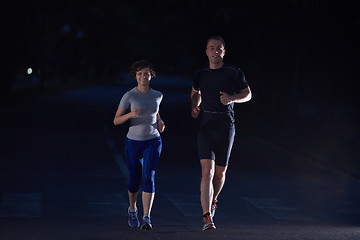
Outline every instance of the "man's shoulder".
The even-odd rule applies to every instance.
[[[195,69],[195,74],[202,73],[200,72],[208,71],[210,69],[207,65],[207,67],[203,67],[199,68],[196,70]]]
[[[206,72],[208,72],[210,68],[208,67],[201,67],[203,68],[199,68],[194,72],[193,77],[193,79],[196,81],[201,79],[204,74],[206,74]]]
[[[241,71],[240,67],[230,64],[225,63],[222,68],[225,69],[236,71]]]

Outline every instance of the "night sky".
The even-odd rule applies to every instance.
[[[83,81],[104,82],[118,78],[120,72],[127,71],[130,64],[141,58],[146,58],[153,62],[159,75],[182,76],[190,79],[194,70],[207,64],[205,52],[205,40],[211,35],[220,35],[225,39],[227,52],[225,62],[240,66],[244,71],[253,91],[255,102],[259,112],[282,113],[293,113],[304,116],[311,114],[319,108],[334,106],[341,109],[354,109],[357,116],[356,101],[358,97],[356,83],[358,79],[359,31],[360,19],[359,15],[360,5],[357,1],[316,1],[296,0],[268,1],[264,0],[246,1],[216,1],[212,0],[190,1],[142,1],[14,1],[1,1],[2,31],[2,66],[6,68],[3,75],[1,89],[6,91],[12,83],[14,75],[23,74],[28,66],[41,70],[41,78],[45,81],[56,79],[77,79]]]

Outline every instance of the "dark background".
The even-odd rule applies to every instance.
[[[159,76],[178,76],[189,82],[194,69],[207,64],[205,52],[205,40],[211,35],[220,35],[225,39],[227,52],[225,62],[241,66],[253,91],[253,98],[250,103],[240,107],[255,127],[277,127],[286,133],[290,129],[306,129],[309,139],[299,139],[299,143],[307,143],[317,149],[338,149],[325,158],[329,163],[355,173],[359,165],[353,156],[358,156],[356,148],[359,144],[358,75],[360,8],[358,1],[335,1],[306,0],[270,1],[263,0],[247,1],[215,1],[211,0],[191,1],[142,1],[15,1],[1,1],[0,10],[1,18],[1,94],[3,98],[15,100],[27,90],[41,94],[51,85],[64,86],[75,83],[100,84],[121,80],[131,63],[141,58],[146,58],[153,62]],[[28,67],[34,69],[31,75],[25,74]],[[316,146],[313,141],[321,145]]]
[[[360,207],[360,136],[358,92],[360,1],[310,0],[272,1],[268,0],[240,1],[187,0],[179,1],[121,1],[36,1],[0,0],[0,240],[35,239],[39,240],[76,239],[203,239],[282,240],[324,239],[328,240],[359,239]],[[252,90],[253,100],[243,104],[236,104],[236,135],[225,186],[216,213],[216,231],[203,233],[199,197],[200,166],[197,157],[195,125],[199,123],[190,116],[190,92],[193,71],[209,63],[205,53],[205,41],[211,35],[222,35],[226,42],[225,62],[241,66]],[[127,228],[127,169],[122,155],[127,126],[114,126],[112,121],[121,96],[137,83],[127,75],[128,67],[139,58],[146,58],[154,63],[158,76],[151,81],[152,87],[165,95],[159,109],[166,124],[166,131],[162,134],[163,150],[156,175],[157,195],[152,216],[155,231],[145,232]],[[29,68],[33,69],[32,74],[26,74]]]

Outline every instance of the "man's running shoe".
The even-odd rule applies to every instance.
[[[134,228],[138,228],[140,226],[140,222],[137,215],[138,212],[137,209],[133,210],[128,209],[128,217],[129,215],[128,223],[130,227]]]
[[[212,219],[212,217],[209,212],[203,215],[203,219],[204,225],[202,230],[205,231],[205,230],[216,229],[215,225]]]
[[[215,212],[217,207],[217,204],[218,200],[214,200],[212,203],[211,208],[211,215],[214,219]]]
[[[151,221],[149,216],[144,216],[142,220],[142,224],[140,228],[144,230],[152,230],[152,226]]]

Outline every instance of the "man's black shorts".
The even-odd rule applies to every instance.
[[[227,166],[229,161],[231,151],[234,139],[235,133],[234,117],[232,113],[213,113],[203,112],[201,118],[201,125],[200,123],[197,139],[199,158],[202,159],[210,159],[215,160],[215,164],[219,166]]]

